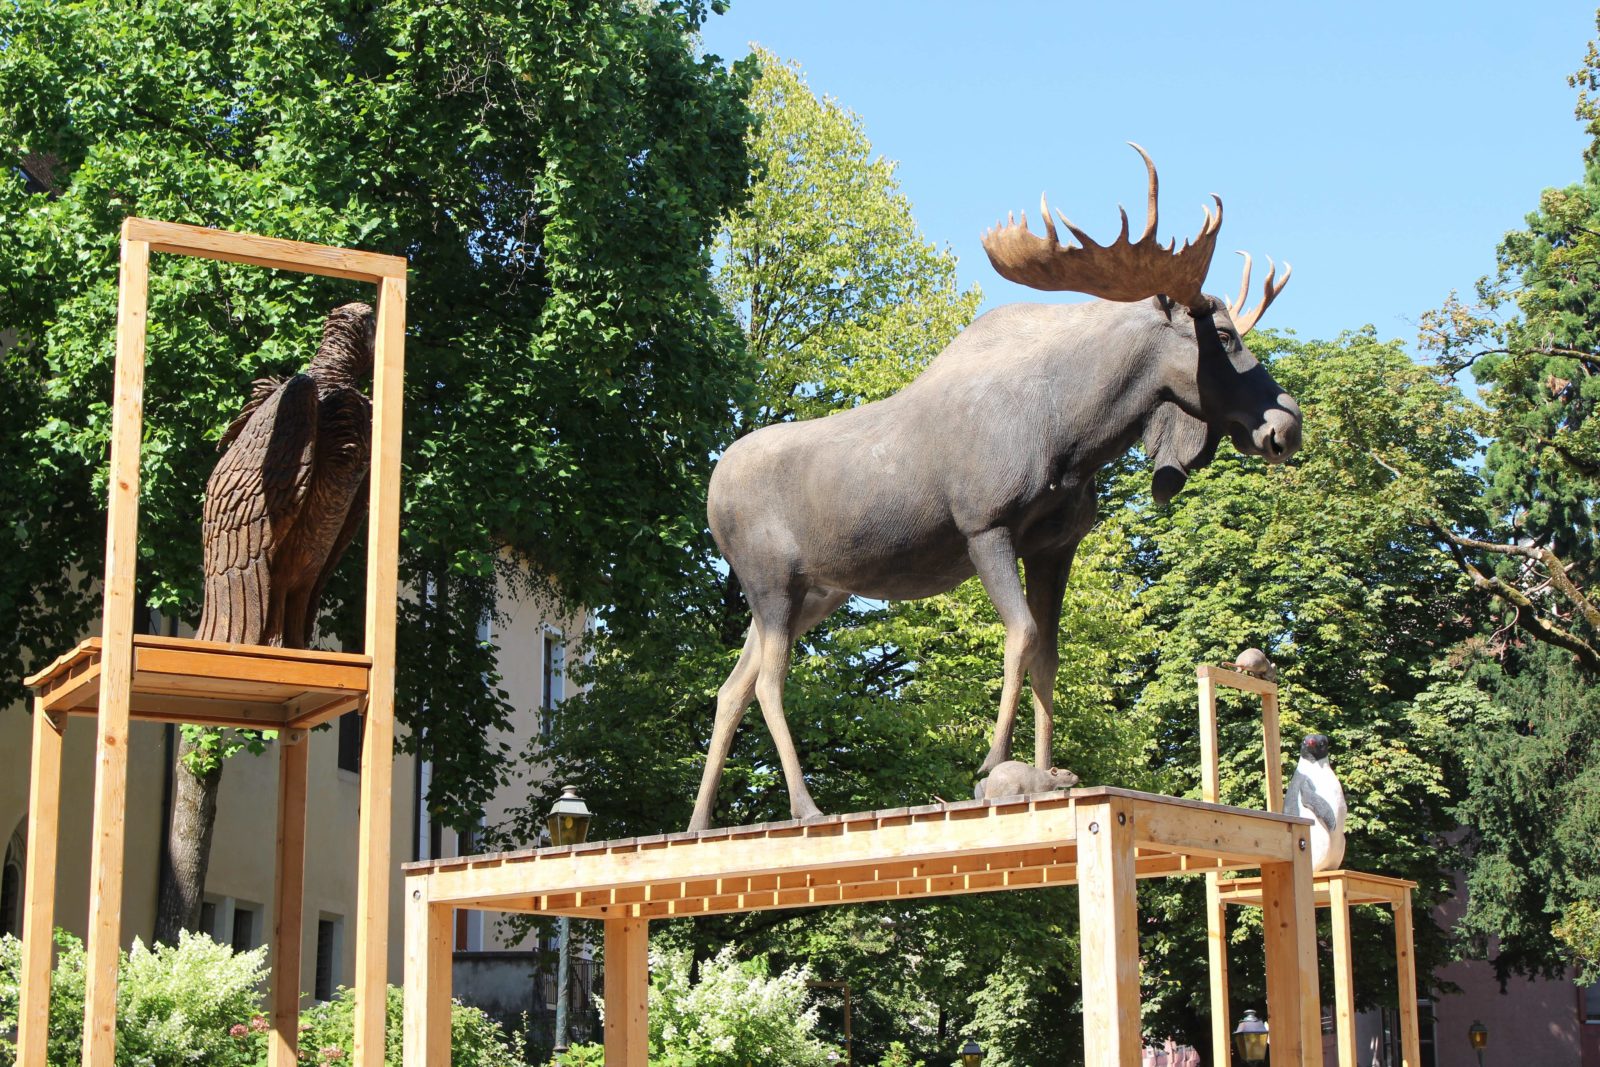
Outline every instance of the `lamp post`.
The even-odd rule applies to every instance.
[[[962,1048],[959,1055],[963,1067],[981,1067],[984,1056],[984,1052],[975,1040],[969,1038]]]
[[[1482,1067],[1484,1060],[1484,1050],[1488,1044],[1489,1030],[1479,1021],[1475,1020],[1469,1028],[1468,1034],[1471,1047],[1476,1051],[1480,1067]]]
[[[583,843],[586,839],[592,814],[578,794],[575,785],[564,785],[560,796],[547,816],[547,825],[552,845],[569,846]],[[562,915],[558,922],[558,967],[554,1033],[554,1053],[567,1052],[570,956],[570,918]]]
[[[1248,1009],[1233,1034],[1235,1046],[1243,1062],[1250,1065],[1262,1064],[1266,1057],[1269,1038],[1268,1025],[1258,1017],[1253,1009]]]

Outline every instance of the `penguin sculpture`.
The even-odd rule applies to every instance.
[[[1312,821],[1310,836],[1313,871],[1335,870],[1344,858],[1347,807],[1342,787],[1329,765],[1329,738],[1322,734],[1311,734],[1304,738],[1297,768],[1287,788],[1283,808],[1285,814],[1309,817]]]

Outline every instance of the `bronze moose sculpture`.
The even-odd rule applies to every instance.
[[[708,493],[709,527],[748,598],[753,620],[737,664],[719,691],[713,732],[690,829],[706,829],[737,725],[754,695],[775,742],[795,819],[817,816],[786,722],[781,697],[794,641],[850,598],[912,599],[941,594],[978,574],[1006,629],[999,717],[981,775],[1008,759],[1024,674],[1030,680],[1035,716],[1035,764],[1049,768],[1060,612],[1075,547],[1095,522],[1095,474],[1141,439],[1154,467],[1153,496],[1163,504],[1182,488],[1188,474],[1210,462],[1224,432],[1241,452],[1281,464],[1298,449],[1301,437],[1301,411],[1241,340],[1289,280],[1270,268],[1259,305],[1245,312],[1251,265],[1247,255],[1240,295],[1233,305],[1202,293],[1223,216],[1220,197],[1193,242],[1161,244],[1156,240],[1158,177],[1147,152],[1133,144],[1147,165],[1148,219],[1141,238],[1130,242],[1126,212],[1118,239],[1101,246],[1061,215],[1080,246],[1062,245],[1043,201],[1045,236],[1030,233],[1026,218],[987,231],[982,242],[998,274],[1036,289],[1085,293],[1102,299],[1075,305],[1013,304],[988,312],[960,333],[909,386],[889,398],[813,420],[769,425],[731,444],[714,470]]]
[[[362,302],[335,308],[326,321],[319,350],[305,370],[286,379],[271,378],[255,381],[252,398],[218,441],[222,456],[207,482],[203,512],[204,602],[196,637],[206,640],[304,649],[314,631],[320,597],[365,514],[371,455],[371,404],[359,385],[373,370],[375,321],[373,309]]]

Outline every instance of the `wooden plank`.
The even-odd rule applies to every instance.
[[[1274,813],[1283,811],[1282,750],[1280,733],[1278,696],[1275,685],[1272,692],[1262,692],[1262,712],[1263,746],[1265,769],[1264,790],[1267,810]]]
[[[1277,683],[1214,665],[1202,665],[1197,670],[1197,675],[1203,679],[1208,679],[1215,684],[1238,690],[1260,694],[1277,693]]]
[[[646,1067],[648,1050],[648,921],[643,919],[620,918],[606,920],[604,924],[605,966],[604,993],[605,1009],[604,1028],[605,1062],[608,1067]]]
[[[183,651],[201,651],[220,655],[242,657],[286,664],[308,663],[352,667],[370,667],[370,658],[360,653],[312,649],[295,649],[205,641],[192,638],[137,634],[133,636],[135,649],[169,649]],[[23,684],[31,688],[53,683],[61,677],[98,663],[102,645],[100,637],[89,637],[39,670],[26,677]]]
[[[1268,819],[1258,814],[1235,809],[1190,807],[1167,803],[1153,798],[1136,802],[1139,810],[1137,843],[1141,846],[1188,854],[1283,861],[1292,858],[1294,839],[1285,829],[1281,819]]]
[[[310,736],[303,731],[285,731],[279,738],[278,816],[272,932],[269,979],[269,1011],[272,1030],[269,1037],[269,1067],[297,1067],[303,922],[307,791]]]
[[[1211,1011],[1212,1063],[1231,1064],[1231,1035],[1232,1027],[1228,969],[1226,909],[1219,890],[1219,876],[1214,873],[1206,874],[1206,905],[1208,970]]]
[[[153,251],[192,256],[376,283],[388,278],[405,276],[407,263],[404,258],[368,252],[174,223],[131,217],[124,220],[123,239],[147,241]]]
[[[53,934],[53,921],[58,845],[63,733],[43,709],[40,698],[34,701],[24,893],[16,1063],[44,1065],[47,1049]]]
[[[405,929],[403,1067],[449,1067],[451,1056],[451,986],[453,907],[435,904],[429,899],[426,875],[412,875],[405,882]]]
[[[1280,1065],[1321,1065],[1320,999],[1315,938],[1315,914],[1312,902],[1310,852],[1296,849],[1293,861],[1262,865],[1263,905],[1263,929],[1266,952],[1267,1007],[1272,1029],[1272,1055]]]
[[[354,1067],[380,1067],[384,1062],[388,909],[388,886],[391,875],[390,796],[393,767],[395,639],[400,501],[406,280],[403,271],[396,277],[385,277],[380,284],[377,312],[373,398],[372,456],[365,617],[366,651],[371,663],[362,755],[356,938],[356,990]]]
[[[86,944],[83,1067],[114,1067],[116,988],[124,859],[128,729],[132,676],[134,612],[149,244],[125,236],[122,242],[105,566],[100,688],[90,868],[91,886]]]
[[[336,719],[349,712],[363,710],[366,702],[365,694],[340,697],[325,701],[321,698],[306,698],[290,702],[285,711],[287,725],[300,729],[310,729]]]
[[[1100,802],[1079,803],[1077,809],[1079,895],[1085,1063],[1107,1067],[1137,1067],[1141,1062],[1142,1037],[1139,998],[1139,958],[1134,861],[1135,805],[1124,798],[1110,797]]]
[[[1201,770],[1201,800],[1213,803],[1220,803],[1219,752],[1216,693],[1214,684],[1206,668],[1201,667],[1199,672],[1198,683],[1199,723]]]
[[[1357,1048],[1355,1022],[1353,961],[1348,884],[1344,878],[1329,882],[1331,921],[1333,981],[1335,997],[1335,1041],[1339,1067],[1357,1067]]]
[[[1411,895],[1409,891],[1394,907],[1399,1019],[1400,1023],[1403,1067],[1421,1067],[1417,987],[1415,964]]]
[[[135,669],[140,675],[168,675],[198,679],[205,683],[215,678],[218,688],[238,686],[236,691],[249,693],[254,683],[283,687],[293,691],[364,692],[367,686],[368,667],[363,664],[333,664],[305,661],[288,661],[201,651],[141,647],[137,650]]]
[[[439,900],[488,902],[499,898],[516,899],[561,889],[572,891],[722,878],[750,877],[797,872],[802,874],[881,863],[948,860],[953,854],[990,855],[1068,844],[1074,832],[1070,801],[1040,807],[1025,818],[997,814],[990,808],[984,817],[952,821],[933,819],[884,825],[875,830],[818,839],[784,830],[773,836],[692,838],[655,847],[630,847],[502,860],[474,866],[455,865],[435,867],[434,892]]]

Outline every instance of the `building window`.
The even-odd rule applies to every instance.
[[[542,740],[548,741],[551,736],[555,712],[564,695],[564,645],[560,634],[548,630],[543,636],[543,665],[541,695],[540,734]]]
[[[362,732],[362,713],[353,711],[342,715],[338,720],[337,733],[337,765],[339,769],[359,773],[361,768]]]
[[[258,923],[259,913],[256,909],[235,902],[232,918],[230,944],[236,953],[247,951],[257,946],[259,927]]]
[[[1600,1025],[1600,981],[1586,987],[1584,994],[1584,1020],[1586,1024]]]
[[[338,952],[340,921],[336,919],[322,919],[318,920],[313,995],[316,1000],[325,1002],[331,1000],[335,987],[335,958]]]
[[[23,877],[25,866],[25,843],[20,826],[8,842],[3,856],[0,860],[0,934],[10,934],[20,938],[22,931]]]
[[[1436,1023],[1433,1001],[1429,998],[1418,998],[1419,1047],[1420,1067],[1438,1067],[1438,1060],[1436,1036]]]

